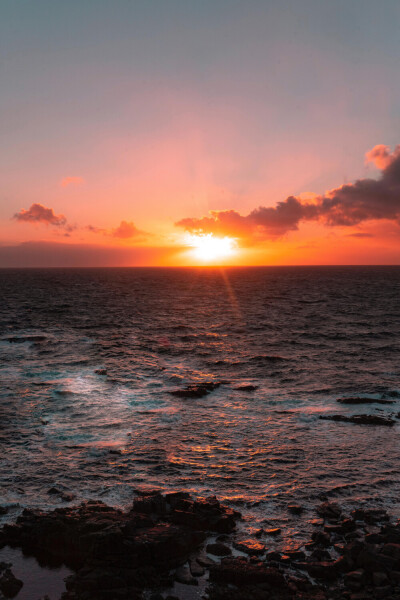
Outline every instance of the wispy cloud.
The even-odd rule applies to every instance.
[[[84,179],[82,177],[78,176],[68,176],[61,179],[60,184],[63,187],[74,186],[78,186],[83,184],[84,183]]]
[[[89,225],[85,228],[92,233],[99,234],[116,238],[123,239],[139,238],[143,239],[149,236],[149,234],[137,228],[132,221],[128,222],[129,221],[122,220],[118,226],[110,229],[97,227],[92,225]]]

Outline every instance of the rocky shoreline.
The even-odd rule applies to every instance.
[[[210,600],[360,600],[385,598],[395,600],[400,598],[400,523],[393,523],[385,511],[378,509],[359,509],[346,516],[336,503],[325,502],[316,508],[315,530],[309,541],[298,548],[281,552],[268,548],[268,540],[278,540],[281,534],[279,529],[255,531],[251,539],[239,539],[236,526],[241,514],[223,505],[214,497],[193,499],[187,492],[163,494],[152,492],[135,497],[131,510],[123,512],[98,501],[90,501],[74,507],[60,508],[47,512],[25,509],[15,524],[6,524],[0,531],[0,547],[8,546],[21,548],[25,554],[36,557],[40,564],[47,566],[68,565],[74,572],[66,581],[66,590],[60,600],[175,600],[174,581],[188,589],[201,590],[201,597]],[[12,598],[18,594],[23,582],[14,577],[11,566],[0,562],[0,597]],[[293,513],[302,507],[287,507]]]

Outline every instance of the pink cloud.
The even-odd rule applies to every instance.
[[[38,223],[42,223],[59,227],[64,227],[67,225],[67,221],[64,215],[56,215],[52,208],[46,207],[39,203],[33,203],[29,209],[22,209],[12,217],[14,219],[21,222]]]
[[[84,183],[84,179],[82,177],[78,176],[69,176],[62,178],[60,184],[62,187],[66,187],[70,185],[76,186],[80,185]]]

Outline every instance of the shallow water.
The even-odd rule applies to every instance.
[[[75,501],[97,497],[112,505],[129,506],[135,489],[186,489],[198,495],[215,494],[245,513],[248,529],[262,522],[282,527],[294,541],[304,538],[315,505],[323,494],[349,507],[363,503],[387,507],[396,514],[400,489],[399,460],[399,424],[392,428],[355,425],[318,420],[323,412],[395,414],[400,411],[399,313],[400,267],[314,268],[0,270],[0,318],[1,504],[10,510],[3,519],[12,520],[24,506],[48,508],[64,504],[59,494],[47,494],[52,485],[76,495]],[[201,400],[172,397],[167,391],[201,380],[226,382]],[[338,397],[361,395],[395,400],[393,405],[341,406],[335,402]],[[304,518],[288,515],[286,506],[294,501],[306,507]],[[259,386],[255,392],[234,389],[243,382]],[[107,375],[94,372],[106,368]]]

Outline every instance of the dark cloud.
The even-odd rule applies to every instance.
[[[14,219],[21,222],[38,223],[42,223],[59,227],[64,227],[67,225],[67,221],[64,215],[56,215],[52,208],[48,208],[38,203],[34,203],[28,210],[22,209],[12,217]]]
[[[400,145],[391,154],[388,147],[379,145],[366,154],[366,158],[383,169],[380,179],[366,178],[331,190],[322,196],[317,196],[310,201],[291,196],[272,207],[258,207],[244,217],[234,210],[212,211],[208,217],[183,219],[175,224],[193,233],[211,233],[255,240],[272,238],[297,229],[302,221],[317,221],[329,227],[342,226],[353,226],[369,220],[383,220],[400,221]]]

